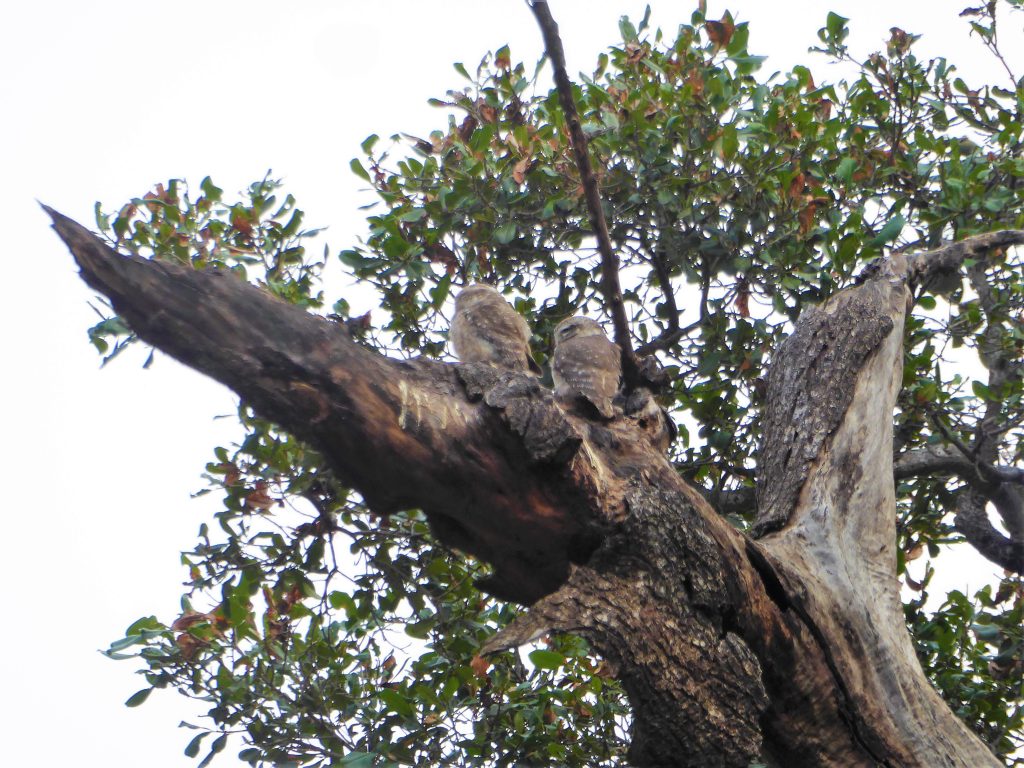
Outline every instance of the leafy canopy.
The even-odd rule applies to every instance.
[[[830,12],[819,34],[819,58],[846,63],[853,76],[835,83],[818,82],[806,65],[765,77],[764,59],[749,52],[750,29],[729,16],[713,22],[698,11],[672,35],[622,19],[620,41],[574,89],[618,252],[636,346],[659,358],[672,377],[664,400],[682,429],[673,454],[678,469],[742,526],[749,524],[759,406],[769,357],[798,314],[849,283],[862,266],[891,248],[924,248],[980,232],[1022,225],[1021,91],[1016,82],[972,87],[946,59],[919,60],[913,35],[895,28],[884,49],[860,60],[846,47],[847,19]],[[209,716],[184,751],[207,762],[234,738],[252,765],[615,765],[623,763],[629,708],[608,670],[576,637],[551,637],[527,654],[482,661],[476,649],[515,613],[471,586],[487,566],[435,547],[424,518],[416,509],[379,519],[323,468],[317,452],[257,417],[242,403],[238,445],[214,450],[205,492],[222,494],[224,506],[182,558],[190,577],[179,618],[140,618],[108,655],[142,659],[147,687],[127,703],[140,704],[152,688],[170,688],[209,703]],[[207,178],[196,189],[174,180],[97,221],[118,246],[161,259],[226,268],[311,311],[328,313],[361,342],[391,354],[444,355],[452,289],[475,279],[497,284],[532,323],[537,358],[547,358],[553,325],[572,312],[603,316],[593,241],[562,117],[542,64],[530,70],[502,46],[473,69],[455,64],[462,84],[434,103],[448,114],[447,124],[426,138],[369,136],[351,167],[375,195],[365,240],[338,255],[362,287],[376,292],[382,312],[353,318],[343,298],[328,308],[321,279],[330,251],[315,257],[300,209],[269,175],[232,199]],[[998,382],[963,365],[986,342],[1018,360],[1023,346],[1021,258],[1006,253],[991,267],[972,266],[998,298],[987,310],[975,290],[956,281],[946,301],[923,288],[907,328],[904,379],[896,420],[899,452],[972,437],[983,418],[998,417],[1001,460],[1021,461],[1021,378]],[[954,709],[1000,754],[1010,754],[1022,739],[1022,587],[1015,578],[970,597],[954,592],[937,611],[924,610],[931,564],[923,581],[908,578],[907,618],[925,668]],[[898,482],[900,570],[925,552],[941,569],[943,547],[958,539],[949,521],[961,484],[947,477],[919,476]],[[135,338],[114,315],[91,329],[92,343],[112,357]],[[967,15],[975,36],[1000,57],[993,4]]]

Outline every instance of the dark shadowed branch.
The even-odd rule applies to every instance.
[[[958,501],[954,523],[955,527],[976,550],[987,559],[1005,569],[1017,573],[1024,573],[1024,532],[1021,528],[1022,519],[1022,499],[1019,488],[1004,484],[989,496],[969,487],[963,490]],[[987,501],[992,501],[1011,532],[1011,536],[1004,535],[992,526],[985,508]]]
[[[546,0],[531,0],[530,5],[541,29],[548,58],[552,64],[559,101],[564,114],[590,217],[601,258],[601,291],[613,323],[615,341],[621,349],[624,379],[629,390],[640,384],[640,371],[632,344],[619,278],[619,260],[612,246],[597,181],[590,161],[587,142],[574,101],[571,82],[566,71],[564,52],[557,25],[551,14]]]
[[[120,254],[82,226],[47,207],[55,229],[74,255],[86,283],[109,298],[114,309],[144,341],[231,388],[258,413],[318,448],[340,478],[363,495],[371,509],[381,514],[412,507],[422,508],[440,539],[494,565],[491,591],[528,604],[564,581],[571,559],[585,554],[592,541],[593,510],[565,462],[571,459],[580,438],[532,376],[513,398],[521,421],[511,426],[498,410],[467,396],[469,368],[426,359],[392,360],[359,345],[334,324],[255,287],[227,270],[195,270],[173,263]],[[530,471],[539,461],[549,469],[544,473]]]
[[[997,452],[992,450],[981,451],[985,443],[994,444],[994,441],[985,441],[979,436],[975,443],[977,447],[973,448],[964,443],[942,420],[937,414],[932,413],[933,422],[942,435],[961,456],[964,469],[958,473],[967,481],[976,484],[980,481],[984,484],[1015,483],[1024,484],[1024,469],[1016,467],[1002,466],[988,463],[982,456],[995,456]],[[991,421],[994,417],[987,408],[986,417]],[[979,434],[987,437],[987,433],[979,432]]]

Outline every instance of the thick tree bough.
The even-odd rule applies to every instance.
[[[488,644],[487,653],[517,645],[547,631],[578,631],[616,667],[634,706],[632,760],[642,766],[744,766],[759,756],[778,766],[997,766],[997,760],[940,699],[921,672],[903,622],[895,573],[892,413],[902,368],[902,326],[908,298],[906,279],[925,272],[924,263],[896,255],[863,284],[843,291],[810,316],[812,324],[856,306],[871,308],[847,318],[870,326],[853,365],[837,365],[845,405],[821,420],[808,422],[796,461],[779,460],[763,479],[762,498],[775,499],[764,538],[753,542],[728,524],[685,482],[636,425],[623,418],[601,425],[562,410],[543,387],[514,374],[425,360],[393,361],[360,347],[332,325],[224,273],[203,272],[118,254],[81,226],[51,210],[55,228],[74,254],[86,282],[104,294],[142,339],[233,388],[253,408],[316,447],[378,513],[412,505],[423,509],[442,539],[495,565],[488,590],[532,607]],[[769,402],[792,414],[815,407],[831,390],[821,386],[799,396],[812,398],[796,407],[790,395],[769,392]],[[832,327],[808,353],[824,361],[839,332]],[[811,367],[795,348],[787,352],[795,366]]]

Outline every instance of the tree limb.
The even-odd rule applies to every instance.
[[[380,514],[411,507],[422,508],[441,540],[494,564],[491,592],[528,604],[565,581],[570,561],[585,556],[595,544],[594,487],[568,463],[579,444],[579,435],[537,383],[526,383],[512,412],[499,411],[479,398],[467,400],[474,369],[421,358],[407,361],[388,359],[355,343],[332,323],[272,296],[226,271],[198,271],[180,265],[117,253],[85,228],[47,207],[55,229],[77,260],[84,281],[105,295],[140,338],[189,366],[229,386],[259,413],[321,450],[340,478],[361,493],[372,510]],[[494,398],[515,388],[517,382],[491,382]],[[543,473],[531,471],[539,462],[553,468]]]
[[[900,480],[918,476],[937,475],[955,475],[965,478],[977,475],[975,465],[959,451],[952,446],[925,446],[925,447],[908,450],[896,457],[894,465],[894,479]]]
[[[902,333],[890,332],[866,358],[854,389],[847,408],[811,463],[795,465],[808,485],[797,501],[794,527],[753,543],[717,515],[628,417],[596,422],[564,412],[534,377],[485,366],[389,360],[352,342],[332,324],[249,285],[233,274],[120,255],[79,225],[51,210],[55,228],[75,255],[86,283],[103,292],[141,338],[236,390],[257,412],[318,447],[337,473],[380,512],[412,505],[423,509],[441,539],[495,564],[492,592],[523,603],[537,603],[540,619],[527,627],[581,632],[616,667],[633,705],[631,760],[642,766],[745,766],[761,755],[792,768],[862,765],[995,765],[992,755],[942,703],[918,667],[903,624],[894,578],[895,507],[891,481],[892,407],[901,377]],[[906,299],[902,282],[883,279],[863,288],[880,300],[876,308],[901,321]]]
[[[977,295],[986,320],[986,327],[979,340],[978,349],[979,358],[988,371],[989,375],[987,386],[994,393],[999,393],[1006,384],[1022,377],[1022,365],[1020,361],[1011,360],[1002,344],[1005,332],[1006,313],[986,275],[986,264],[982,261],[977,261],[968,268],[968,277]],[[973,449],[979,461],[990,465],[998,459],[1000,443],[994,437],[998,432],[997,426],[1003,416],[1004,404],[1002,398],[995,396],[986,399],[984,413],[976,428]]]
[[[677,320],[675,330],[667,329],[656,338],[638,348],[637,354],[643,356],[651,355],[658,351],[667,349],[705,324],[708,318],[708,301],[710,289],[710,278],[705,269],[701,282],[701,289],[698,307],[698,319],[684,327],[679,328]]]
[[[976,439],[977,448],[968,447],[934,412],[931,419],[943,436],[962,456],[969,471],[962,472],[964,480],[976,484],[978,480],[988,483],[1024,483],[1024,469],[991,464],[982,459],[981,445],[988,437],[987,433],[981,432],[981,426],[978,427],[979,435]],[[987,407],[985,417],[982,421],[991,423],[999,413],[990,413]],[[997,445],[985,452],[994,458],[997,453]]]
[[[958,271],[968,258],[984,261],[988,253],[994,250],[1024,244],[1024,230],[1002,230],[971,236],[958,241],[949,243],[935,249],[915,253],[906,257],[908,279],[913,284],[919,284],[938,273]]]
[[[621,350],[624,380],[628,390],[641,384],[640,370],[633,347],[619,279],[619,260],[612,246],[596,177],[593,172],[587,147],[588,145],[574,101],[571,82],[566,70],[564,51],[556,23],[552,16],[546,0],[530,0],[529,5],[536,18],[542,33],[548,58],[552,63],[557,93],[564,114],[590,217],[601,258],[601,291],[613,323],[615,341]]]
[[[976,489],[969,487],[963,490],[957,504],[954,526],[977,551],[990,561],[1009,571],[1020,574],[1024,572],[1024,516],[1020,491],[1010,486],[1003,486],[989,498]],[[989,520],[985,507],[988,500],[992,500],[1013,534],[1015,528],[1016,536],[1007,537],[994,528]]]
[[[893,411],[902,380],[903,326],[909,295],[906,286],[907,265],[902,254],[893,254],[861,284],[841,291],[815,310],[801,314],[794,331],[772,362],[758,476],[758,530],[766,534],[756,543],[780,579],[781,588],[818,637],[829,638],[824,649],[839,681],[848,712],[872,712],[862,728],[858,715],[852,726],[853,737],[871,758],[863,763],[889,765],[994,764],[993,757],[979,741],[965,738],[965,728],[943,704],[913,660],[914,651],[903,622],[903,611],[895,578],[896,506],[892,478]],[[958,758],[920,733],[952,733],[965,751]]]

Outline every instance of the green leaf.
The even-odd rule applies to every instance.
[[[515,223],[509,222],[498,227],[494,230],[493,237],[494,241],[503,245],[507,244],[515,239],[517,231]]]
[[[855,171],[858,167],[858,163],[853,157],[845,157],[839,164],[836,171],[836,177],[846,184],[849,184]]]
[[[363,268],[375,261],[368,258],[360,252],[355,250],[344,250],[339,253],[338,257],[341,262],[347,266],[356,269]]]
[[[389,709],[402,716],[408,718],[412,718],[416,711],[407,698],[396,690],[388,688],[384,688],[378,692],[379,698],[386,704]]]
[[[343,609],[350,617],[356,615],[356,607],[355,602],[349,594],[339,591],[332,591],[328,597],[331,607],[336,610]]]
[[[350,167],[353,173],[366,181],[370,181],[369,173],[364,169],[361,163],[357,158],[353,158],[350,162]]]
[[[167,627],[155,617],[151,616],[142,617],[131,624],[126,631],[126,635],[133,635],[141,633],[146,630],[163,630]]]
[[[212,201],[220,201],[222,198],[223,190],[215,185],[209,176],[206,176],[200,184],[200,188],[206,198]]]
[[[379,140],[379,136],[375,133],[369,135],[360,145],[363,152],[369,155],[372,153],[373,148]]]
[[[210,751],[202,761],[198,764],[197,768],[205,768],[205,766],[209,765],[215,756],[224,749],[227,741],[227,734],[221,734],[211,745]]]
[[[339,759],[336,764],[348,768],[373,768],[374,762],[374,754],[366,752],[352,752]]]
[[[998,627],[990,624],[972,624],[971,628],[975,635],[984,642],[989,643],[997,642],[1000,638],[1001,633]]]
[[[827,16],[826,25],[826,29],[831,39],[839,44],[849,34],[846,25],[849,19],[834,12],[829,12]]]
[[[431,304],[435,309],[439,309],[444,303],[449,293],[451,285],[451,276],[446,274],[435,287],[430,290]]]
[[[729,58],[737,65],[737,72],[742,75],[749,75],[758,70],[767,59],[767,56],[759,56],[748,55],[744,56],[734,56]]]
[[[207,732],[203,732],[194,737],[189,743],[184,750],[185,755],[190,758],[195,758],[199,753],[202,741],[209,735]]]
[[[528,657],[535,667],[542,669],[559,669],[565,662],[565,658],[562,654],[546,649],[537,649],[528,653]]]
[[[731,58],[743,55],[746,52],[749,38],[749,25],[746,21],[735,26],[732,36],[726,48],[727,55]]]
[[[429,637],[432,629],[437,623],[435,616],[430,616],[426,618],[406,625],[404,629],[405,633],[411,637],[419,639],[425,639]]]
[[[642,31],[646,30],[649,26],[651,14],[651,8],[650,4],[647,4],[642,18],[639,24],[639,30]]]
[[[139,691],[134,694],[125,701],[125,707],[136,707],[144,703],[152,692],[154,688],[147,688]]]
[[[906,223],[905,219],[901,214],[897,214],[886,223],[876,236],[867,242],[867,245],[871,247],[879,247],[896,239],[902,231]]]
[[[729,124],[722,128],[721,143],[721,152],[724,159],[730,161],[734,159],[739,147],[739,137],[735,125]]]
[[[404,222],[412,223],[420,221],[427,216],[426,211],[422,208],[416,208],[401,215],[399,219]]]
[[[638,38],[638,34],[636,28],[627,16],[622,16],[619,21],[619,27],[620,33],[624,42],[636,42]]]

